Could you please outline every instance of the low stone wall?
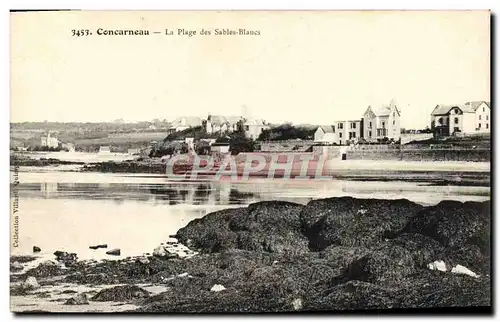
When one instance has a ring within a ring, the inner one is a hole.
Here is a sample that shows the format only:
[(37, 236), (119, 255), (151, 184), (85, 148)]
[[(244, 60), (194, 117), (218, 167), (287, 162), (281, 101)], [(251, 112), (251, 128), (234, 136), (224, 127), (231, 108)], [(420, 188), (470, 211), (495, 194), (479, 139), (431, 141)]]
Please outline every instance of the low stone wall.
[(440, 149), (422, 149), (420, 150), (351, 150), (347, 151), (347, 160), (390, 160), (413, 161), (458, 161), (481, 162), (490, 162), (491, 152), (490, 150), (462, 150)]

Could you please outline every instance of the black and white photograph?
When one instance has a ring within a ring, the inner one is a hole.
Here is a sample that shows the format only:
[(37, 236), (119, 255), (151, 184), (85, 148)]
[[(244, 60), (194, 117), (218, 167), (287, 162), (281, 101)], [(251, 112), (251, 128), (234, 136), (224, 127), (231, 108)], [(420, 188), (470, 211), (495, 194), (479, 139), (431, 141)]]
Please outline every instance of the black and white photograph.
[(10, 262), (10, 312), (19, 313), (327, 313), (339, 315), (358, 313), (492, 313), (492, 239), (491, 174), (493, 119), (491, 60), (492, 12), (487, 10), (18, 10), (9, 11), (10, 36)]

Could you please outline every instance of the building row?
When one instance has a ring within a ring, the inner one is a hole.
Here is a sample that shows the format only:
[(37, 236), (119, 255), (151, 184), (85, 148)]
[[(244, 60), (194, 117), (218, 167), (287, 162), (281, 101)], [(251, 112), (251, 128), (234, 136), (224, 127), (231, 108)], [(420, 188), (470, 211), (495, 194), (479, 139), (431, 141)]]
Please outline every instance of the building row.
[(315, 143), (344, 145), (358, 142), (362, 140), (368, 142), (377, 142), (383, 139), (391, 139), (395, 141), (399, 140), (401, 136), (400, 118), (401, 114), (396, 102), (392, 100), (389, 105), (383, 105), (379, 107), (368, 106), (361, 119), (337, 121), (330, 125), (322, 126), (318, 127), (314, 135), (314, 139)]
[(238, 131), (244, 132), (246, 137), (256, 140), (263, 131), (270, 128), (270, 125), (262, 119), (246, 118), (239, 116), (231, 116), (213, 115), (209, 114), (207, 118), (203, 119), (199, 117), (182, 117), (178, 118), (172, 122), (171, 132), (177, 132), (196, 127), (202, 127), (207, 134), (217, 134), (221, 136)]

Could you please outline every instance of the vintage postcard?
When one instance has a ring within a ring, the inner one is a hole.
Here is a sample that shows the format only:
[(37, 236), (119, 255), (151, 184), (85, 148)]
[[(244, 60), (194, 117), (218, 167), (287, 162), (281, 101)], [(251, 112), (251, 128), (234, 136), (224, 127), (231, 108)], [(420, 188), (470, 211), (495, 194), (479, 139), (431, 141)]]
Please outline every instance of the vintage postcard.
[(490, 11), (62, 11), (11, 11), (10, 16), (11, 111), (10, 128), (11, 219), (10, 236), (10, 307), (13, 312), (147, 312), (165, 313), (280, 312), (382, 313), (443, 311), (453, 307), (452, 312), (491, 312), (490, 175), (492, 112), (490, 62)]

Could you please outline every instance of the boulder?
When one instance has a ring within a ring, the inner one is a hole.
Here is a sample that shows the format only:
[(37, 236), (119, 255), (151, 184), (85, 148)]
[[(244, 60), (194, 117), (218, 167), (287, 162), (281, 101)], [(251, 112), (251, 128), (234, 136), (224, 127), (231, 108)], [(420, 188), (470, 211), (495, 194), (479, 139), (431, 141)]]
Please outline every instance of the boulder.
[(158, 257), (164, 259), (177, 258), (180, 256), (176, 253), (171, 251), (171, 249), (163, 245), (161, 245), (159, 246), (153, 250), (153, 256)]
[(349, 197), (341, 197), (316, 200), (310, 201), (300, 213), (300, 217), (303, 233), (309, 240), (309, 248), (313, 250), (322, 250), (331, 245), (347, 246), (351, 247), (358, 246), (370, 247), (382, 241), (387, 237), (394, 237), (407, 223), (411, 217), (424, 207), (405, 199), (391, 200), (367, 199), (357, 199)]
[(56, 260), (62, 262), (68, 267), (74, 266), (76, 263), (78, 258), (76, 253), (70, 253), (62, 251), (57, 251), (53, 253), (56, 257)]
[(91, 249), (95, 250), (101, 248), (107, 248), (107, 244), (103, 244), (99, 245), (89, 246), (89, 249)]
[(468, 268), (461, 265), (457, 265), (451, 269), (451, 273), (459, 274), (463, 274), (477, 278), (480, 276), (468, 269)]
[(79, 293), (72, 297), (67, 300), (64, 304), (67, 305), (88, 305), (89, 303), (89, 301), (87, 295), (84, 293)]
[(29, 276), (28, 276), (26, 280), (21, 284), (21, 288), (24, 290), (33, 290), (39, 288), (40, 286), (37, 281), (35, 277)]
[(36, 253), (41, 251), (41, 248), (37, 247), (38, 246), (33, 246), (33, 252)]
[(27, 275), (38, 277), (50, 277), (62, 275), (65, 273), (58, 264), (52, 261), (46, 261), (41, 263), (36, 267), (31, 269), (26, 272)]
[(378, 310), (398, 308), (400, 306), (398, 300), (395, 296), (396, 293), (394, 289), (389, 288), (358, 280), (353, 280), (335, 286), (328, 291), (326, 295), (313, 298), (308, 298), (305, 302), (303, 308), (308, 311), (332, 311), (355, 310)]
[(447, 267), (444, 261), (435, 261), (431, 263), (429, 263), (427, 267), (431, 270), (438, 270), (444, 272), (448, 271), (447, 270)]
[(390, 245), (399, 246), (407, 250), (410, 254), (416, 266), (422, 268), (426, 268), (428, 263), (445, 258), (446, 249), (437, 241), (427, 236), (416, 233), (404, 233), (386, 242)]
[(142, 299), (146, 298), (150, 296), (149, 292), (135, 285), (123, 285), (104, 289), (100, 291), (90, 299), (93, 301), (108, 301), (121, 302), (125, 301)]
[(253, 203), (246, 208), (227, 209), (209, 214), (202, 218), (194, 220), (176, 233), (180, 242), (188, 246), (207, 253), (220, 252), (232, 249), (239, 249), (253, 251), (261, 251), (275, 253), (303, 253), (309, 251), (307, 245), (308, 241), (302, 233), (299, 215), (303, 206), (295, 203), (275, 201)]
[(410, 252), (402, 247), (389, 244), (384, 244), (379, 247), (375, 248), (372, 252), (355, 261), (349, 265), (346, 273), (349, 280), (358, 280), (383, 285), (396, 285), (408, 276), (416, 272), (416, 267)]
[(439, 242), (446, 247), (460, 247), (469, 244), (478, 246), (483, 254), (489, 257), (490, 245), (490, 206), (489, 202), (474, 202), (442, 201), (438, 205), (427, 207), (418, 212), (408, 223), (401, 232), (410, 233), (418, 233), (429, 237)]
[(121, 250), (119, 248), (115, 248), (115, 249), (110, 250), (105, 253), (108, 255), (119, 256), (121, 254)]

